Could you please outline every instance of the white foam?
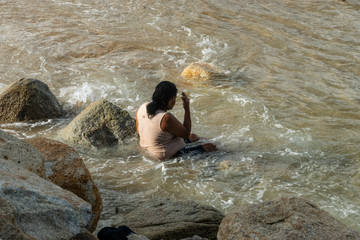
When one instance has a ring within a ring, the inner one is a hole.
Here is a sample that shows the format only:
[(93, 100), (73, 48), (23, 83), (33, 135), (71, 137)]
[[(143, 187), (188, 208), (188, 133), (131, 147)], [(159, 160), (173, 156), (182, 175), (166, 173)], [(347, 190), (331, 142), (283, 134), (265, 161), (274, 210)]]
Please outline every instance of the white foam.
[(281, 138), (283, 138), (287, 139), (292, 143), (306, 142), (310, 142), (312, 139), (311, 135), (298, 130), (288, 129), (285, 128), (280, 125), (281, 126), (280, 128), (275, 125), (278, 129), (283, 129), (287, 131), (285, 133), (281, 133), (281, 131), (278, 136)]
[(72, 105), (76, 104), (89, 102), (93, 102), (97, 100), (106, 98), (107, 97), (109, 92), (113, 91), (117, 88), (114, 86), (104, 85), (100, 85), (87, 82), (83, 82), (80, 86), (74, 86), (63, 88), (60, 91), (60, 98), (65, 98), (67, 103)]
[(230, 102), (234, 102), (233, 101), (241, 103), (242, 106), (245, 106), (247, 104), (253, 103), (253, 100), (245, 98), (246, 97), (236, 95), (232, 95), (234, 96), (231, 96), (231, 98)]
[(201, 50), (201, 52), (203, 54), (203, 58), (202, 61), (207, 61), (215, 58), (219, 51), (223, 52), (224, 51), (228, 48), (228, 44), (224, 42), (216, 40), (213, 40), (210, 36), (202, 34), (200, 36), (200, 41), (195, 45), (198, 47), (203, 50)]
[(42, 56), (39, 57), (41, 62), (40, 68), (42, 71), (47, 73), (48, 71), (45, 66), (46, 64), (46, 59)]
[(209, 36), (201, 35), (201, 40), (196, 45), (197, 47), (202, 48), (201, 52), (203, 55), (203, 61), (208, 61), (206, 60), (212, 59), (213, 55), (216, 55), (217, 53), (217, 51), (215, 49), (215, 45), (211, 40)]
[[(156, 30), (161, 31), (162, 31), (162, 30), (157, 23), (160, 22), (161, 22), (161, 14), (156, 14), (158, 15), (154, 15), (153, 18), (152, 22), (148, 22), (147, 25), (148, 25), (155, 28)], [(156, 9), (151, 9), (154, 10)]]
[(30, 128), (28, 127), (32, 128), (42, 126), (55, 123), (53, 119), (48, 119), (48, 120), (36, 122), (34, 123), (25, 122), (21, 122), (7, 123), (1, 124), (2, 127), (6, 127), (23, 128), (25, 127)]
[(266, 187), (262, 187), (262, 188), (257, 189), (257, 194), (256, 192), (257, 198), (261, 203), (262, 201), (262, 199), (266, 190)]
[(84, 7), (89, 7), (89, 5), (78, 2), (76, 3), (69, 1), (71, 2), (63, 1), (64, 2), (52, 1), (55, 2), (60, 5), (66, 5), (73, 6), (82, 7), (86, 6)]
[(188, 36), (191, 36), (192, 34), (192, 32), (190, 28), (183, 26), (181, 28), (188, 33)]
[(297, 152), (292, 150), (293, 149), (287, 148), (283, 151), (278, 151), (278, 155), (279, 154), (282, 156), (302, 156), (305, 154)]
[(187, 51), (182, 49), (178, 46), (176, 46), (173, 48), (168, 47), (164, 49), (158, 49), (156, 50), (162, 51), (165, 56), (167, 57), (167, 61), (174, 62), (177, 67), (182, 66), (184, 66), (186, 62), (186, 58), (190, 56)]
[(204, 56), (204, 60), (208, 60), (212, 58), (212, 56), (216, 54), (217, 52), (217, 51), (211, 48), (206, 48), (201, 51)]
[(223, 200), (221, 200), (221, 204), (225, 207), (223, 208), (226, 208), (233, 205), (234, 203), (234, 198), (230, 197), (227, 201)]
[(203, 46), (209, 47), (213, 47), (214, 45), (214, 44), (211, 40), (209, 36), (201, 35), (201, 41), (196, 44), (196, 46), (201, 47), (205, 47)]

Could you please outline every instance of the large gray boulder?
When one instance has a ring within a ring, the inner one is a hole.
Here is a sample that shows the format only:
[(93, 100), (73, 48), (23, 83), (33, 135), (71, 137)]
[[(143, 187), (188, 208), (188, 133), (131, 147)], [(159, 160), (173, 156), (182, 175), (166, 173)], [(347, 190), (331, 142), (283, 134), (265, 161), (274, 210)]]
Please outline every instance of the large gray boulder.
[[(91, 208), (90, 204), (81, 199), (74, 194), (65, 190), (33, 173), (28, 171), (18, 164), (12, 162), (0, 157), (0, 197), (1, 201), (0, 212), (0, 239), (31, 239), (46, 240), (51, 239), (53, 240), (68, 239), (76, 235), (89, 225), (92, 217)], [(5, 230), (10, 228), (10, 232)], [(4, 215), (3, 209), (6, 211)], [(20, 238), (12, 238), (15, 236)]]
[(44, 159), (34, 146), (29, 143), (1, 130), (0, 131), (0, 158), (10, 161), (22, 166), (27, 170), (35, 173), (41, 177), (45, 177)]
[(92, 205), (92, 218), (90, 224), (86, 227), (90, 231), (94, 231), (101, 214), (102, 208), (102, 200), (99, 191), (83, 161), (77, 152), (71, 147), (59, 142), (53, 140), (42, 138), (36, 138), (26, 141), (18, 138), (10, 134), (0, 130), (0, 156), (3, 160), (10, 161), (43, 178), (50, 181), (64, 189), (72, 192)]
[(91, 104), (66, 126), (61, 133), (61, 137), (70, 144), (82, 147), (106, 147), (115, 145), (121, 142), (127, 138), (134, 135), (136, 131), (136, 125), (135, 121), (126, 110), (124, 110), (112, 103), (104, 100), (100, 100)]
[(91, 175), (82, 159), (75, 149), (67, 145), (60, 142), (44, 138), (39, 137), (37, 138), (27, 139), (45, 158), (46, 174), (46, 179), (49, 179), (50, 181), (64, 189), (72, 192), (87, 202), (91, 204), (93, 216), (91, 223), (88, 229), (91, 233), (95, 230), (102, 211), (102, 199), (97, 187), (92, 179)]
[[(79, 197), (91, 204), (92, 208), (92, 216), (86, 228), (91, 231), (95, 230), (98, 221), (102, 210), (102, 201), (98, 190), (92, 179), (90, 174), (78, 153), (71, 147), (56, 141), (43, 138), (37, 138), (26, 141), (18, 138), (10, 134), (0, 130), (0, 159), (16, 166), (20, 169), (24, 168), (21, 179), (27, 180), (26, 174), (27, 170), (61, 187), (74, 193)], [(7, 239), (34, 239), (25, 233), (14, 222), (16, 212), (11, 204), (0, 194), (0, 217), (3, 221), (0, 225), (0, 239), (6, 233)], [(0, 183), (4, 180), (2, 173), (0, 179)]]
[(251, 205), (246, 208), (240, 209), (229, 214), (222, 220), (218, 234), (218, 240), (243, 240), (251, 239), (274, 240), (301, 239), (331, 240), (346, 239), (351, 240), (360, 239), (360, 234), (346, 227), (325, 211), (321, 210), (313, 204), (305, 200), (298, 198), (282, 198), (281, 200), (275, 201), (270, 201), (258, 204)]
[(62, 116), (63, 112), (62, 108), (56, 98), (45, 83), (35, 79), (27, 79), (23, 78), (13, 84), (0, 95), (0, 123), (20, 122), (24, 121), (39, 120), (57, 118)]
[(205, 238), (212, 239), (216, 239), (218, 228), (221, 221), (224, 216), (221, 212), (212, 207), (203, 205), (192, 201), (179, 201), (175, 202), (168, 199), (159, 199), (147, 202), (141, 205), (126, 215), (124, 220), (117, 224), (120, 225), (127, 225), (134, 231), (139, 234), (143, 235), (152, 240), (159, 239), (180, 239), (192, 237), (195, 235)]
[(0, 198), (0, 239), (5, 240), (11, 240), (15, 239), (24, 240), (35, 240), (35, 239), (24, 233), (20, 228), (16, 226), (15, 221), (15, 211), (11, 205), (8, 201), (1, 197)]

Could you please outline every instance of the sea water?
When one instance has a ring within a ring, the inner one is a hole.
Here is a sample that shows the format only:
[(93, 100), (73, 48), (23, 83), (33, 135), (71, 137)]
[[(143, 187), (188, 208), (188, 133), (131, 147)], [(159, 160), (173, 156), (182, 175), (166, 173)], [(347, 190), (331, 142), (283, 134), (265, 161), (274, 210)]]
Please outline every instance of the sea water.
[[(239, 207), (288, 196), (305, 198), (331, 214), (352, 229), (360, 231), (360, 94), (360, 2), (356, 0), (306, 0), (301, 2), (288, 0), (265, 1), (221, 0), (176, 1), (136, 0), (127, 1), (117, 0), (62, 0), (10, 1), (0, 0), (0, 92), (20, 78), (35, 78), (45, 82), (67, 111), (67, 115), (60, 119), (52, 119), (31, 123), (2, 124), (0, 128), (23, 138), (41, 136), (62, 141), (58, 134), (73, 118), (92, 102), (101, 99), (106, 99), (125, 109), (134, 117), (137, 109), (143, 102), (149, 101), (156, 84), (163, 80), (173, 81), (181, 91), (186, 92), (191, 100), (193, 131), (218, 146), (219, 152), (197, 156), (185, 156), (163, 162), (142, 155), (136, 140), (114, 149), (80, 152), (102, 194), (104, 209), (98, 228), (110, 224), (142, 202), (152, 198), (167, 197), (182, 200), (194, 200), (213, 206), (226, 213)], [(180, 75), (184, 68), (194, 62), (207, 62), (225, 71), (226, 77), (199, 83), (184, 82)], [(173, 112), (180, 120), (184, 116), (179, 98)]]

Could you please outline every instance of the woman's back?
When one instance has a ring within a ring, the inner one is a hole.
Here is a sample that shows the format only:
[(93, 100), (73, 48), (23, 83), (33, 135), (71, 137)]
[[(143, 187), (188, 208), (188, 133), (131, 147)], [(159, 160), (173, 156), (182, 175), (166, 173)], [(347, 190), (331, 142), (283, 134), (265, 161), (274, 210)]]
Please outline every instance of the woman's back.
[(149, 118), (148, 116), (146, 107), (148, 103), (144, 103), (137, 111), (138, 131), (140, 138), (140, 146), (147, 149), (150, 153), (154, 155), (158, 158), (162, 160), (172, 157), (176, 153), (186, 145), (183, 139), (175, 136), (168, 132), (161, 129), (161, 122), (165, 114), (171, 114), (161, 110), (157, 110), (152, 118)]

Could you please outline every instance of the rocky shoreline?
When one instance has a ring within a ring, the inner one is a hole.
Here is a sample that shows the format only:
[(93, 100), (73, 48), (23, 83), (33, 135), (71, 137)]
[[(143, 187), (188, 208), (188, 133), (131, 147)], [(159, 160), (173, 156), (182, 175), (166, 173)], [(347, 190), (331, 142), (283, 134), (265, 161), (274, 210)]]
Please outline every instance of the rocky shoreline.
[[(124, 142), (135, 135), (136, 128), (134, 119), (124, 110), (110, 102), (101, 100), (90, 105), (66, 126), (61, 133), (62, 142), (44, 138), (20, 139), (0, 129), (0, 240), (15, 239), (55, 239), (98, 239), (94, 234), (103, 207), (100, 193), (82, 159), (75, 148), (110, 147)], [(127, 225), (138, 234), (128, 236), (128, 239), (218, 239), (222, 240), (243, 239), (360, 239), (360, 234), (350, 229), (328, 214), (304, 199), (290, 197), (249, 206), (232, 212), (225, 216), (217, 209), (191, 201), (176, 201), (168, 199), (155, 199), (140, 205), (117, 222), (113, 226)], [(61, 106), (46, 84), (36, 79), (21, 79), (13, 84), (0, 95), (0, 124), (4, 123), (41, 120), (62, 117), (65, 113)], [(184, 77), (188, 76), (192, 78), (200, 75), (204, 78), (221, 75), (207, 64), (196, 64), (194, 72), (183, 73)]]

